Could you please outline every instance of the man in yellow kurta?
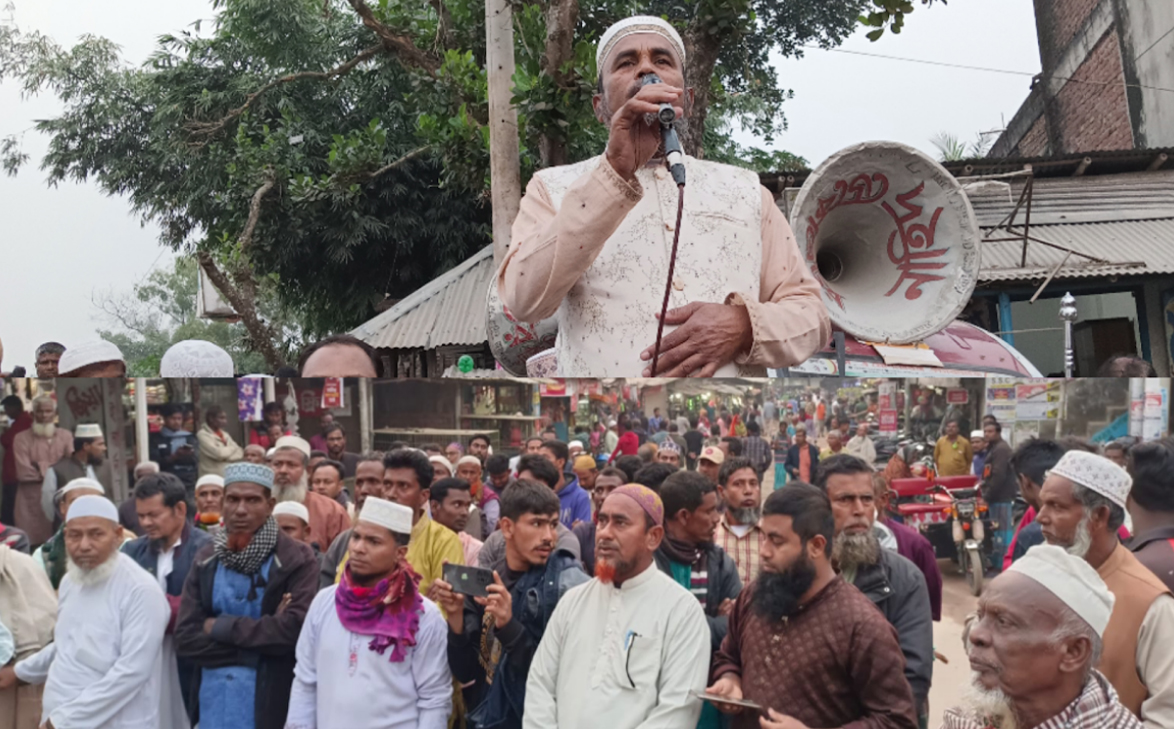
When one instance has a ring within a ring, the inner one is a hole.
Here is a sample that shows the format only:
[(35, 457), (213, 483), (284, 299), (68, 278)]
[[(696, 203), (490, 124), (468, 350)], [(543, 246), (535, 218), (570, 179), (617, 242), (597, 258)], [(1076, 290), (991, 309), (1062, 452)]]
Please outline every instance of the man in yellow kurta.
[(959, 435), (959, 424), (955, 421), (949, 421), (946, 426), (946, 433), (935, 445), (934, 459), (938, 476), (961, 476), (970, 474), (973, 457), (973, 451), (970, 442)]

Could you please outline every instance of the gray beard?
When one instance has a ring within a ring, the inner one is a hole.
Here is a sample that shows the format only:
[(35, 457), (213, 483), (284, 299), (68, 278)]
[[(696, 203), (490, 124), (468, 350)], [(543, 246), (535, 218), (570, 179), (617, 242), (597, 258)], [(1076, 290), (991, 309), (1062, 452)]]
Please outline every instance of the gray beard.
[(1066, 548), (1068, 553), (1082, 559), (1086, 558), (1088, 553), (1091, 549), (1092, 543), (1091, 533), (1089, 528), (1090, 520), (1090, 516), (1086, 513), (1077, 526), (1074, 537), (1073, 544)]
[(277, 502), (289, 502), (304, 503), (307, 497), (309, 487), (307, 474), (303, 473), (298, 483), (293, 485), (283, 486), (274, 483), (273, 495)]
[(83, 587), (95, 586), (106, 582), (112, 575), (118, 565), (119, 551), (115, 550), (103, 564), (91, 569), (86, 569), (75, 563), (71, 558), (67, 556), (67, 574), (73, 582)]
[(34, 422), (31, 428), (35, 436), (48, 439), (52, 439), (55, 435), (56, 427), (55, 423), (48, 423), (44, 424)]
[(837, 563), (841, 571), (852, 570), (862, 566), (869, 566), (877, 564), (880, 559), (881, 546), (874, 531), (870, 530), (863, 533), (850, 535), (845, 532), (835, 537), (832, 555), (833, 561)]
[(761, 508), (750, 507), (748, 508), (730, 508), (727, 512), (732, 522), (739, 525), (750, 526), (756, 525), (759, 521), (761, 517)]
[(997, 729), (1018, 729), (1018, 722), (1009, 699), (1002, 690), (997, 689), (989, 690), (982, 687), (978, 682), (978, 673), (973, 671), (971, 681), (963, 693), (962, 700), (962, 707), (969, 714), (978, 720), (980, 724), (993, 726)]

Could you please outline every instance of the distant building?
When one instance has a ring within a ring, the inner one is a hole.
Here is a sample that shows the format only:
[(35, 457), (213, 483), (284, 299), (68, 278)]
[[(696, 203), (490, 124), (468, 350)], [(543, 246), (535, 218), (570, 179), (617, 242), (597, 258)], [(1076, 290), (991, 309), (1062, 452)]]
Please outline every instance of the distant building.
[(1174, 146), (1174, 59), (1174, 3), (1169, 0), (1034, 0), (1042, 73), (1034, 80), (1032, 91), (990, 151), (990, 157), (1042, 157), (1098, 150), (1142, 149)]

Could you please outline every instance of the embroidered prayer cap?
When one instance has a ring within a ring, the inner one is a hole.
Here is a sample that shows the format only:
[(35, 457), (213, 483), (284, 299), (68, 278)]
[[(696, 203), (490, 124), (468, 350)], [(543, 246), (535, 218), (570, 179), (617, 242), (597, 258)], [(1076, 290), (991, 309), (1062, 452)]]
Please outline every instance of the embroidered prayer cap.
[(103, 437), (103, 433), (101, 427), (97, 424), (80, 424), (75, 427), (74, 438), (81, 439), (93, 439)]
[(310, 522), (309, 511), (303, 504), (290, 501), (285, 501), (277, 504), (272, 511), (274, 517), (281, 515), (290, 515), (298, 518), (308, 525)]
[(104, 496), (92, 495), (86, 495), (78, 498), (70, 506), (66, 519), (66, 523), (78, 518), (91, 517), (100, 517), (117, 524), (119, 523), (118, 511), (114, 504)]
[(58, 369), (60, 376), (68, 376), (79, 369), (92, 365), (109, 362), (120, 362), (125, 363), (122, 353), (117, 346), (104, 340), (96, 340), (68, 348), (62, 355), (58, 364)]
[(236, 483), (250, 483), (259, 485), (269, 490), (273, 490), (274, 482), (274, 474), (272, 469), (265, 465), (246, 462), (231, 463), (225, 467), (224, 488)]
[(197, 495), (203, 487), (210, 486), (216, 486), (223, 489), (225, 484), (222, 476), (212, 474), (208, 474), (201, 477), (197, 480), (194, 491)]
[(677, 54), (682, 67), (686, 64), (685, 46), (679, 33), (670, 23), (658, 17), (650, 16), (632, 16), (616, 23), (605, 31), (599, 42), (597, 52), (597, 67), (599, 75), (602, 76), (604, 64), (619, 41), (628, 36), (639, 33), (651, 33), (659, 35), (668, 40)]
[(165, 353), (160, 362), (160, 377), (219, 377), (230, 378), (234, 376), (235, 370), (232, 358), (224, 349), (210, 342), (201, 340), (185, 340), (172, 345)]
[(581, 455), (574, 460), (573, 469), (578, 470), (591, 470), (597, 468), (597, 463), (590, 455)]
[(435, 456), (430, 456), (429, 461), (434, 464), (441, 466), (446, 469), (450, 476), (453, 474), (453, 467), (450, 461), (446, 457), (437, 455)]
[(1081, 450), (1070, 450), (1063, 455), (1059, 461), (1048, 473), (1060, 476), (1102, 495), (1124, 509), (1133, 482), (1127, 471), (1104, 457)]
[(290, 435), (285, 435), (278, 438), (274, 446), (274, 451), (284, 448), (293, 448), (301, 451), (309, 459), (312, 450), (309, 443), (304, 439), (298, 436)]
[(410, 534), (412, 530), (413, 513), (411, 509), (398, 503), (375, 497), (367, 497), (360, 514), (358, 520), (381, 526), (396, 534)]
[(58, 493), (58, 497), (62, 496), (70, 492), (82, 489), (94, 490), (101, 494), (106, 494), (105, 490), (102, 484), (96, 480), (85, 477), (70, 480)]
[(1020, 573), (1034, 580), (1062, 601), (1102, 637), (1111, 615), (1115, 598), (1096, 571), (1085, 559), (1071, 555), (1063, 548), (1052, 545), (1042, 544), (1030, 548), (1023, 557), (1015, 561), (1007, 571)]
[(475, 465), (479, 467), (482, 466), (481, 462), (476, 456), (468, 455), (459, 459), (456, 465), (458, 467), (462, 465)]
[(648, 514), (655, 524), (663, 526), (664, 516), (664, 508), (662, 500), (658, 494), (645, 486), (637, 484), (627, 484), (614, 490), (611, 495), (621, 495), (632, 499)]
[(723, 452), (720, 448), (712, 446), (703, 448), (698, 460), (706, 460), (710, 461), (716, 465), (723, 465), (725, 456)]
[(681, 452), (680, 446), (674, 441), (670, 439), (666, 439), (659, 447), (659, 451), (664, 452), (672, 452), (680, 454)]

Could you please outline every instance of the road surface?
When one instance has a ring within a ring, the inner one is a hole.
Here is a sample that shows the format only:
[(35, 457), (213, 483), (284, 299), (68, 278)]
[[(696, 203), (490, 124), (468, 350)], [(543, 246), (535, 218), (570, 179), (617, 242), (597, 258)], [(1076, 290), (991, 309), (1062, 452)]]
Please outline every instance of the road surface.
[(961, 696), (970, 679), (970, 667), (962, 643), (962, 634), (966, 616), (975, 610), (978, 601), (970, 593), (965, 579), (950, 560), (940, 560), (939, 565), (944, 579), (942, 621), (934, 625), (935, 650), (946, 657), (950, 663), (935, 662), (930, 698), (930, 729), (938, 729), (941, 725), (941, 717), (945, 710), (958, 704)]

